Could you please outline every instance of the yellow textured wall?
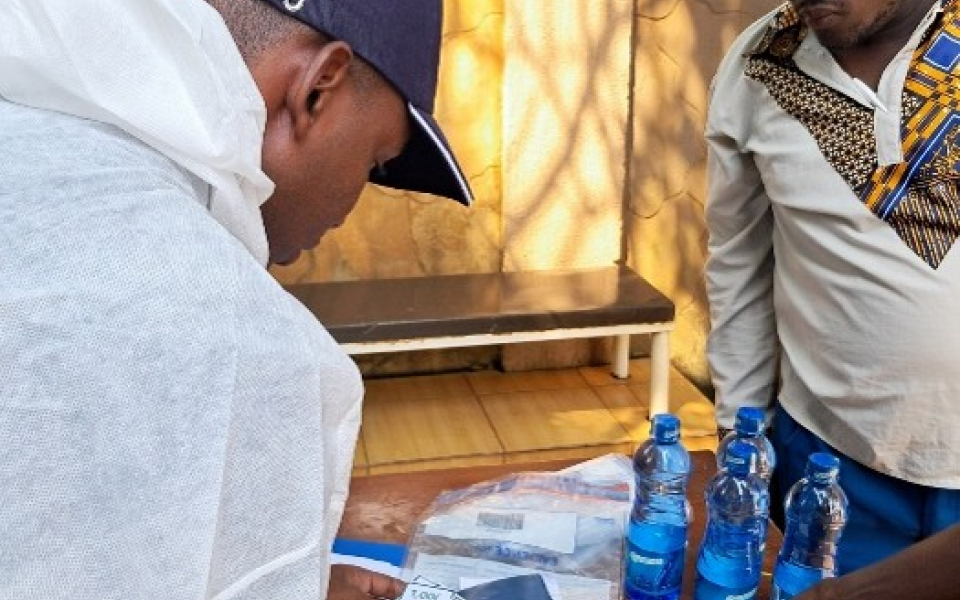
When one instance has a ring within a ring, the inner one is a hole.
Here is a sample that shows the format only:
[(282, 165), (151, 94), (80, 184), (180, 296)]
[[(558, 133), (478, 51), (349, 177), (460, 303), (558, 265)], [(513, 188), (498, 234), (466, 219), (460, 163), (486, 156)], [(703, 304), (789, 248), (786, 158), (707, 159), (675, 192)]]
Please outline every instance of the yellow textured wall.
[(620, 258), (629, 104), (632, 0), (555, 0), (508, 2), (505, 9), (505, 33), (503, 159), (504, 271), (610, 265)]
[(741, 30), (781, 2), (769, 0), (637, 0), (636, 35), (634, 46), (633, 145), (624, 233), (628, 250), (628, 262), (676, 303), (677, 323), (671, 342), (673, 365), (704, 388), (710, 384), (704, 351), (709, 322), (703, 275), (707, 242), (703, 216), (705, 196), (705, 145), (702, 137), (709, 85), (721, 58)]

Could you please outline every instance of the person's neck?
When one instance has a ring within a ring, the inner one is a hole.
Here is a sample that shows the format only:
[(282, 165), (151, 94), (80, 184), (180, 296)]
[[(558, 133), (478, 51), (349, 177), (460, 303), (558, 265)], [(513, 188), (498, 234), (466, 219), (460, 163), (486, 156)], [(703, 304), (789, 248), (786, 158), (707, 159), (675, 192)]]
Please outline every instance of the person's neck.
[(849, 48), (830, 49), (838, 63), (849, 75), (862, 81), (876, 91), (882, 75), (887, 66), (906, 44), (920, 23), (934, 4), (941, 0), (916, 0), (905, 2), (903, 12), (891, 19), (889, 24), (862, 42)]

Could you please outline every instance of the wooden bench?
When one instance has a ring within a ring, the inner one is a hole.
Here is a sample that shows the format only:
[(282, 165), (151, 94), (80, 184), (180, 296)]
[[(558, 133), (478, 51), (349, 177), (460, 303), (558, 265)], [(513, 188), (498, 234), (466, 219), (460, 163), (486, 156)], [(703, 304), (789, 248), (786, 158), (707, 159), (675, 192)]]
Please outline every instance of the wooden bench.
[(669, 333), (674, 327), (674, 304), (633, 271), (624, 267), (603, 268), (454, 275), (287, 285), (287, 289), (311, 310), (349, 354), (354, 355), (581, 338), (615, 337), (612, 374), (621, 379), (629, 376), (630, 335), (650, 334), (651, 338), (650, 416), (667, 411), (670, 366)]

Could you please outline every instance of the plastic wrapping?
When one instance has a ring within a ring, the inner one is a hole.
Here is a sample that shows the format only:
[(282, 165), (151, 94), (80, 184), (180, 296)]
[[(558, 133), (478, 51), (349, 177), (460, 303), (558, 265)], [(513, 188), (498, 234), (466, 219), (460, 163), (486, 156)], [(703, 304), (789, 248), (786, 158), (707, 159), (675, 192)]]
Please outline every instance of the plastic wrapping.
[(542, 574), (555, 600), (617, 600), (620, 596), (625, 528), (631, 504), (629, 461), (617, 454), (583, 464), (588, 468), (556, 473), (520, 473), (441, 494), (424, 514), (413, 533), (404, 569), (406, 577), (424, 576), (455, 591), (492, 579), (532, 573)]

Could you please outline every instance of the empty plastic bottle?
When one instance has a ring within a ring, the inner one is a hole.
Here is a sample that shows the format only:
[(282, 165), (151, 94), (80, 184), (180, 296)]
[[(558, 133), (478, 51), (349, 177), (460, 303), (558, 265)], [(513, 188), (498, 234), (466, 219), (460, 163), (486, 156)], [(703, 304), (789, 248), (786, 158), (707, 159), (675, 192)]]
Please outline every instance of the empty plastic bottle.
[(790, 488), (785, 504), (786, 530), (774, 572), (772, 596), (774, 600), (786, 600), (802, 592), (823, 579), (837, 576), (836, 557), (837, 545), (847, 520), (847, 498), (838, 483), (839, 461), (836, 457), (826, 453), (814, 453), (808, 459), (805, 476)]
[(698, 555), (696, 584), (694, 596), (696, 600), (748, 600), (756, 597), (761, 575), (762, 554), (766, 535), (770, 503), (768, 488), (755, 472), (758, 449), (744, 440), (733, 440), (726, 448), (724, 466), (708, 485), (705, 495), (708, 516), (704, 538)]
[(755, 447), (757, 451), (756, 471), (759, 476), (768, 487), (776, 462), (775, 452), (772, 444), (765, 434), (764, 413), (762, 409), (751, 407), (741, 407), (737, 410), (734, 430), (729, 433), (720, 441), (717, 451), (717, 469), (723, 469), (726, 451), (733, 440), (741, 440)]
[(634, 453), (634, 466), (636, 493), (628, 530), (624, 588), (626, 600), (676, 600), (680, 595), (690, 514), (690, 507), (686, 497), (686, 489), (690, 474), (691, 466), (689, 454), (680, 441), (680, 420), (672, 414), (660, 414), (653, 417), (650, 437)]

